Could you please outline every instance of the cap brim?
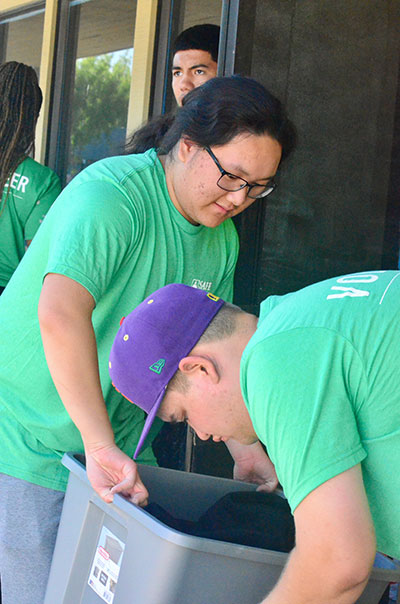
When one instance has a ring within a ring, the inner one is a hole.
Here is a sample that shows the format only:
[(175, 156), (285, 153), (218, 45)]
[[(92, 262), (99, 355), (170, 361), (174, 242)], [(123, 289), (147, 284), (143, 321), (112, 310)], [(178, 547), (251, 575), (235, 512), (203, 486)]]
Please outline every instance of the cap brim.
[(133, 459), (136, 459), (140, 452), (147, 437), (157, 413), (162, 401), (166, 391), (166, 388), (163, 388), (151, 410), (148, 414), (138, 443), (134, 454)]

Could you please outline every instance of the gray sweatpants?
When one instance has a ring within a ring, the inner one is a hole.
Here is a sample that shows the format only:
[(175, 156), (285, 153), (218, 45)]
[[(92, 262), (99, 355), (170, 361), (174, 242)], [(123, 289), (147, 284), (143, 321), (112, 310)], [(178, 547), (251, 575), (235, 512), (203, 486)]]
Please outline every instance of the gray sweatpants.
[(64, 497), (64, 492), (49, 489), (0, 473), (0, 567), (2, 604), (43, 604), (50, 567), (60, 518)]

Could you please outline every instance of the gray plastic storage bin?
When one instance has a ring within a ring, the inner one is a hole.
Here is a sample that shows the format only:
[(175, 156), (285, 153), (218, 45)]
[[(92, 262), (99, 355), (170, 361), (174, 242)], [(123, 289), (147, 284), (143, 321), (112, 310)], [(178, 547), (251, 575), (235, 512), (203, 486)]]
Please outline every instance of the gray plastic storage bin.
[[(120, 496), (115, 496), (113, 504), (106, 504), (96, 495), (88, 482), (84, 466), (71, 455), (65, 455), (62, 462), (71, 471), (44, 604), (100, 604), (104, 602), (116, 604), (251, 604), (257, 604), (275, 584), (287, 559), (287, 554), (186, 535), (168, 527), (142, 509), (130, 503)], [(140, 474), (150, 493), (151, 501), (158, 503), (175, 516), (188, 520), (196, 520), (225, 493), (241, 490), (255, 490), (252, 485), (231, 480), (148, 466), (140, 466)], [(400, 581), (400, 572), (374, 568), (367, 588), (358, 602), (364, 604), (376, 604), (390, 581)]]

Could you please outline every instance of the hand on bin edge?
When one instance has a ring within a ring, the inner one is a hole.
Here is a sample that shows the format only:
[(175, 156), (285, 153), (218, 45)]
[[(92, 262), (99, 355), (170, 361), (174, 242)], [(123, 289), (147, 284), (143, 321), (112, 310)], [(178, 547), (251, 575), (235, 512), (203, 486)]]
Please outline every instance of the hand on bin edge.
[(245, 445), (241, 444), (233, 439), (229, 439), (226, 444), (235, 462), (234, 469), (234, 479), (255, 483), (259, 485), (257, 490), (270, 492), (275, 490), (278, 485), (278, 481), (274, 466), (258, 440), (254, 444)]
[(92, 487), (103, 500), (108, 503), (112, 503), (114, 494), (119, 493), (127, 498), (133, 503), (142, 506), (147, 505), (148, 499), (148, 492), (140, 478), (137, 468), (137, 464), (114, 444), (98, 447), (94, 450), (85, 449), (87, 474)]

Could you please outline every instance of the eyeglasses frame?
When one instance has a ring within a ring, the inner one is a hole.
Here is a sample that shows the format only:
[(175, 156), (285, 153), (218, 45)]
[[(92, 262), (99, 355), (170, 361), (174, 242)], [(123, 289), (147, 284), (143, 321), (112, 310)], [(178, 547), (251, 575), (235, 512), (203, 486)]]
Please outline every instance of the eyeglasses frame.
[[(261, 199), (268, 196), (276, 189), (277, 185), (275, 181), (271, 180), (265, 185), (258, 183), (249, 184), (244, 178), (240, 177), (225, 170), (221, 165), (219, 161), (209, 146), (204, 147), (204, 148), (213, 160), (219, 170), (221, 174), (217, 182), (217, 186), (223, 190), (230, 192), (236, 192), (243, 189), (243, 188), (248, 187), (247, 196), (253, 199)], [(233, 190), (231, 189), (227, 189), (219, 184), (221, 179), (226, 175), (239, 179), (244, 182), (239, 188)], [(255, 187), (260, 186), (266, 188), (271, 187), (271, 190), (263, 193), (256, 196), (250, 196), (250, 190)]]

